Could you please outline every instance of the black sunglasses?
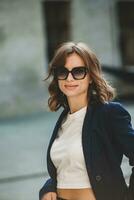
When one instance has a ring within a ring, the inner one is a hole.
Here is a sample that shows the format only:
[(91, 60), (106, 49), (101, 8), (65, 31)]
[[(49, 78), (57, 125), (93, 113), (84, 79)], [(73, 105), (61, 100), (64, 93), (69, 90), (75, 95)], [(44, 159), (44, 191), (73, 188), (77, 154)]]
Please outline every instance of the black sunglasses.
[(75, 67), (70, 71), (65, 67), (61, 67), (57, 68), (54, 69), (54, 75), (56, 79), (61, 80), (66, 80), (69, 74), (70, 73), (72, 73), (71, 74), (75, 80), (79, 80), (84, 79), (87, 74), (88, 70), (88, 68), (84, 66), (77, 66), (79, 67)]

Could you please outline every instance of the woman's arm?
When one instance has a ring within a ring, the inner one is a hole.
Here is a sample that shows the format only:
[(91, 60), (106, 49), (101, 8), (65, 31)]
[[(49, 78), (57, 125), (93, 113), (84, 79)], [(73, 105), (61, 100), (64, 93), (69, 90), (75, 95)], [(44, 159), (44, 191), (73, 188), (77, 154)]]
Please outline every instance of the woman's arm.
[(128, 111), (119, 103), (111, 103), (110, 109), (111, 127), (113, 134), (115, 138), (120, 146), (122, 153), (128, 157), (130, 166), (133, 166), (132, 171), (130, 178), (129, 187), (129, 193), (132, 197), (133, 200), (134, 198), (134, 130), (132, 127), (131, 121), (131, 117)]
[(49, 178), (45, 183), (41, 189), (40, 188), (39, 195), (39, 200), (41, 200), (44, 195), (45, 194), (49, 192), (55, 192), (56, 194), (56, 182), (51, 178)]

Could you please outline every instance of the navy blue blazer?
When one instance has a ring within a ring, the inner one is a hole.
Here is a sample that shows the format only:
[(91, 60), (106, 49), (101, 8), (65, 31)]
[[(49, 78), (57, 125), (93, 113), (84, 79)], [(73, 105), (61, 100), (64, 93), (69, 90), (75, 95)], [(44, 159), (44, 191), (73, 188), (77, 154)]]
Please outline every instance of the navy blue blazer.
[[(96, 200), (134, 200), (134, 167), (132, 169), (129, 186), (128, 187), (126, 183), (121, 168), (121, 162), (124, 153), (129, 159), (129, 165), (134, 166), (134, 131), (131, 124), (131, 117), (127, 110), (120, 103), (114, 102), (107, 103), (94, 105), (90, 105), (87, 109), (85, 117), (83, 124), (82, 135), (82, 143), (87, 172), (96, 198)], [(40, 200), (45, 193), (50, 192), (56, 192), (56, 169), (51, 160), (50, 155), (50, 150), (53, 142), (57, 135), (58, 130), (64, 118), (68, 112), (66, 108), (61, 114), (57, 122), (55, 127), (48, 147), (47, 156), (47, 166), (49, 174), (51, 178), (47, 180), (43, 187), (41, 189), (39, 193), (39, 198)]]

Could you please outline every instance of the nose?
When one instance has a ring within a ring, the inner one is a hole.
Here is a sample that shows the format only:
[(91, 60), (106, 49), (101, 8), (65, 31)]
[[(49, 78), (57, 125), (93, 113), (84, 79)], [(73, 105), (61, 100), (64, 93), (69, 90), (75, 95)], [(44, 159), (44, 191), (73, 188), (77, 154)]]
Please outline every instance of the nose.
[(71, 73), (69, 72), (68, 76), (66, 80), (71, 81), (75, 80), (74, 79)]

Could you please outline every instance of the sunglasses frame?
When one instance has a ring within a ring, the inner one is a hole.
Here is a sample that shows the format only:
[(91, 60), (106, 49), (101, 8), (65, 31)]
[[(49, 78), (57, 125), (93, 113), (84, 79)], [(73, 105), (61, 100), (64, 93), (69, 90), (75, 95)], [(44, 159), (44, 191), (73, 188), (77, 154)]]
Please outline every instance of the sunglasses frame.
[[(72, 70), (68, 70), (66, 67), (62, 67), (63, 70), (64, 69), (66, 73), (66, 74), (65, 78), (61, 79), (63, 78), (58, 78), (58, 69), (56, 68), (54, 68), (54, 75), (57, 80), (65, 80), (69, 77), (68, 76), (70, 72), (71, 74), (73, 78), (73, 79), (77, 80), (81, 80), (84, 79), (87, 74), (88, 70), (89, 71), (88, 67), (84, 66), (76, 66), (78, 67), (74, 67)], [(83, 77), (81, 78), (76, 78), (74, 72), (76, 69), (81, 69), (81, 68), (85, 70), (84, 73)], [(60, 70), (61, 68), (61, 67), (59, 68)]]

